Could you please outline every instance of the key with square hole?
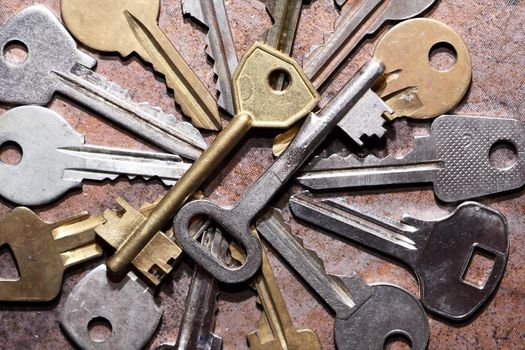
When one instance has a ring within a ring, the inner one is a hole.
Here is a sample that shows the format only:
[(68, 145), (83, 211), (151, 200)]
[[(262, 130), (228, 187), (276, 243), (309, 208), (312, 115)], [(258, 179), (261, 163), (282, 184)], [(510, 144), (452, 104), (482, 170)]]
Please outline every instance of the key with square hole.
[[(344, 112), (358, 100), (382, 74), (384, 66), (376, 60), (371, 60), (347, 84), (329, 104), (317, 114), (311, 113), (306, 120), (297, 136), (287, 150), (276, 160), (234, 206), (220, 206), (209, 200), (196, 200), (185, 205), (178, 213), (174, 220), (174, 231), (175, 239), (184, 251), (219, 280), (228, 283), (236, 283), (246, 281), (254, 275), (260, 266), (261, 260), (260, 243), (251, 231), (252, 223), (259, 213), (302, 165), (325, 139), (332, 129), (344, 115)], [(193, 219), (201, 216), (208, 217), (235, 238), (236, 241), (241, 241), (247, 257), (245, 262), (240, 268), (232, 269), (226, 266), (214, 257), (189, 235), (188, 226)], [(247, 247), (246, 243), (253, 244)]]
[(0, 144), (16, 144), (20, 147), (21, 159), (18, 163), (11, 165), (0, 162), (0, 174), (4, 179), (0, 185), (0, 195), (13, 202), (25, 205), (39, 205), (51, 202), (70, 190), (81, 186), (84, 179), (95, 180), (114, 179), (123, 174), (130, 178), (141, 177), (145, 179), (157, 176), (167, 185), (173, 185), (191, 165), (182, 161), (180, 157), (172, 154), (130, 150), (85, 144), (84, 136), (76, 132), (61, 116), (49, 109), (37, 106), (24, 106), (11, 109), (4, 113), (0, 119)]
[(216, 101), (160, 28), (157, 23), (160, 10), (160, 0), (61, 0), (61, 14), (67, 28), (80, 42), (93, 49), (105, 52), (118, 52), (124, 59), (133, 53), (137, 53), (143, 60), (152, 64), (154, 69), (166, 77), (167, 86), (173, 89), (176, 103), (180, 105), (183, 112), (191, 118), (194, 125), (200, 128), (211, 130), (218, 130), (222, 127)]
[[(346, 157), (334, 155), (328, 158), (314, 158), (297, 178), (301, 184), (315, 190), (413, 184), (418, 183), (433, 183), (434, 193), (438, 199), (447, 202), (457, 202), (520, 188), (525, 182), (525, 129), (522, 122), (512, 119), (466, 116), (446, 115), (438, 118), (432, 123), (430, 136), (416, 137), (413, 149), (409, 154), (400, 159), (389, 155), (383, 159), (371, 155), (365, 158), (359, 158), (351, 154)], [(510, 164), (498, 164), (491, 157), (491, 152), (503, 146), (515, 155)]]
[[(317, 199), (307, 192), (293, 196), (290, 200), (290, 207), (294, 215), (306, 221), (402, 261), (410, 267), (417, 277), (419, 283), (422, 304), (429, 310), (452, 321), (460, 321), (472, 317), (482, 308), (493, 294), (503, 276), (509, 252), (508, 229), (505, 217), (498, 212), (475, 202), (465, 202), (460, 205), (448, 216), (430, 221), (420, 220), (407, 215), (403, 216), (400, 222), (384, 218), (374, 217), (364, 213), (351, 206), (342, 198)], [(493, 266), (484, 283), (476, 284), (466, 281), (464, 277), (477, 250), (493, 258)]]
[[(119, 282), (109, 280), (106, 265), (100, 265), (83, 277), (73, 289), (67, 298), (60, 314), (60, 324), (63, 330), (76, 345), (85, 350), (112, 350), (116, 349), (139, 350), (144, 348), (150, 340), (158, 326), (162, 315), (162, 310), (151, 289), (142, 283), (133, 272), (130, 272)], [(91, 333), (89, 329), (96, 325), (104, 326), (109, 334), (105, 337)]]
[[(124, 273), (133, 259), (137, 256), (154, 234), (160, 230), (198, 189), (205, 180), (214, 174), (222, 162), (247, 133), (251, 128), (287, 128), (303, 117), (315, 107), (319, 99), (318, 94), (304, 75), (299, 65), (291, 58), (264, 44), (255, 43), (241, 61), (234, 75), (234, 95), (237, 114), (215, 140), (162, 200), (147, 220), (143, 221), (140, 226), (135, 229), (107, 262), (109, 269), (118, 275)], [(250, 270), (252, 275), (260, 265), (260, 243), (253, 237), (244, 231), (231, 233), (248, 251), (248, 266), (237, 269), (233, 274), (238, 277), (237, 273), (245, 278), (243, 271)], [(277, 91), (271, 88), (269, 80), (273, 74), (285, 74), (289, 79), (290, 83), (284, 91)], [(218, 280), (225, 281), (217, 275), (212, 273)], [(224, 268), (227, 274), (231, 270)]]
[[(96, 64), (96, 60), (80, 51), (70, 34), (50, 11), (42, 6), (32, 6), (25, 9), (12, 18), (0, 31), (0, 48), (4, 54), (0, 56), (0, 101), (7, 104), (20, 105), (32, 104), (48, 105), (56, 93), (64, 95), (145, 139), (166, 150), (190, 159), (196, 159), (207, 145), (201, 134), (189, 123), (178, 121), (174, 116), (146, 103), (137, 103), (131, 100), (130, 93), (91, 70)], [(25, 48), (28, 57), (22, 62), (11, 62), (6, 52), (18, 45)]]
[(348, 276), (339, 276), (331, 275), (326, 272), (322, 262), (315, 252), (305, 248), (301, 239), (293, 234), (284, 220), (280, 211), (275, 209), (270, 209), (257, 220), (257, 230), (292, 267), (335, 313), (335, 343), (339, 350), (382, 349), (389, 338), (396, 336), (401, 336), (408, 339), (412, 349), (426, 349), (429, 335), (429, 326), (427, 316), (418, 300), (408, 292), (396, 286), (388, 284), (377, 284), (369, 285), (356, 275)]

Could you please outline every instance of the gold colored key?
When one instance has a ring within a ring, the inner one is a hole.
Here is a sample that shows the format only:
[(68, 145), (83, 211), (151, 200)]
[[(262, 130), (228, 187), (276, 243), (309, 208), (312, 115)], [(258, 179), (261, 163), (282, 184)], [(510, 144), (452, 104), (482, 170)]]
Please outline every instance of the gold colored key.
[(160, 72), (166, 77), (167, 85), (174, 90), (175, 100), (182, 108), (183, 113), (191, 117), (194, 125), (200, 128), (211, 130), (218, 130), (222, 127), (216, 101), (159, 27), (157, 21), (160, 9), (160, 0), (61, 0), (61, 10), (63, 19), (70, 32), (81, 42), (91, 48), (106, 52), (118, 52), (122, 57), (126, 57), (135, 52), (145, 61), (151, 63), (156, 71)]
[[(236, 115), (229, 124), (217, 137), (213, 143), (187, 171), (153, 211), (147, 220), (143, 221), (125, 240), (107, 262), (108, 268), (116, 274), (123, 275), (127, 270), (129, 265), (153, 237), (156, 233), (160, 231), (177, 212), (191, 195), (198, 189), (207, 178), (214, 174), (217, 168), (250, 129), (255, 127), (268, 128), (287, 128), (306, 115), (314, 108), (319, 100), (319, 95), (297, 63), (288, 56), (264, 44), (256, 43), (243, 57), (233, 77), (233, 89)], [(273, 89), (269, 83), (276, 74), (285, 74), (288, 82), (283, 91)]]

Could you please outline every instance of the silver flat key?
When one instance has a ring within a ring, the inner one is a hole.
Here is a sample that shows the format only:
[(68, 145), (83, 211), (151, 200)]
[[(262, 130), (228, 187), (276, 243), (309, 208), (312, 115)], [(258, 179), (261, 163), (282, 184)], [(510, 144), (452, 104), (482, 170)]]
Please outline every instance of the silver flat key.
[(0, 55), (0, 102), (15, 105), (24, 105), (28, 104), (47, 105), (56, 93), (64, 95), (160, 147), (168, 151), (190, 159), (196, 159), (207, 146), (201, 134), (189, 123), (178, 121), (175, 117), (147, 104), (133, 102), (128, 92), (91, 70), (96, 64), (96, 60), (78, 50), (75, 41), (55, 16), (43, 6), (31, 6), (17, 14), (0, 31), (0, 47), (3, 51), (15, 44), (21, 45), (27, 49), (27, 59), (20, 63), (10, 63), (5, 55)]
[[(60, 315), (60, 323), (63, 330), (75, 344), (84, 350), (111, 350), (118, 349), (139, 350), (144, 348), (153, 335), (159, 324), (162, 315), (162, 311), (151, 290), (141, 282), (133, 272), (129, 272), (120, 282), (116, 283), (108, 279), (106, 265), (100, 265), (85, 276), (74, 288), (67, 298)], [(111, 334), (104, 339), (100, 338), (96, 334), (91, 335), (89, 328), (98, 323), (104, 325), (111, 330)]]
[[(432, 183), (436, 197), (445, 202), (456, 202), (511, 190), (521, 187), (525, 182), (525, 129), (522, 122), (512, 119), (446, 115), (438, 118), (432, 123), (430, 136), (416, 137), (413, 151), (401, 159), (390, 156), (380, 159), (374, 156), (358, 158), (352, 154), (346, 157), (335, 155), (328, 158), (316, 158), (304, 168), (304, 172), (297, 178), (300, 183), (312, 189), (326, 189), (349, 188), (422, 183)], [(504, 147), (515, 153), (514, 163), (500, 166), (490, 158), (491, 151)]]
[(428, 319), (421, 305), (415, 297), (406, 291), (396, 286), (385, 284), (379, 284), (369, 285), (356, 275), (348, 276), (337, 276), (328, 274), (325, 270), (322, 262), (315, 252), (305, 249), (300, 238), (292, 234), (290, 228), (285, 224), (280, 211), (271, 208), (268, 212), (257, 220), (257, 229), (266, 240), (292, 267), (335, 313), (335, 339), (337, 348), (341, 350), (347, 349), (358, 350), (383, 349), (385, 344), (390, 337), (398, 335), (408, 339), (413, 349), (425, 349), (428, 341), (429, 333)]
[(22, 159), (18, 163), (10, 165), (0, 162), (0, 175), (4, 179), (0, 185), (0, 195), (13, 202), (24, 205), (40, 205), (53, 201), (69, 190), (81, 186), (84, 179), (95, 180), (114, 179), (123, 174), (131, 178), (140, 177), (147, 179), (158, 176), (166, 185), (173, 185), (192, 164), (184, 162), (177, 155), (88, 145), (85, 144), (84, 136), (76, 132), (61, 116), (49, 109), (37, 106), (25, 106), (8, 110), (0, 119), (0, 145), (7, 143), (18, 145)]
[(193, 18), (208, 28), (206, 39), (206, 53), (213, 61), (213, 69), (217, 77), (216, 85), (219, 93), (219, 97), (217, 101), (218, 105), (231, 115), (235, 115), (232, 88), (232, 76), (238, 64), (238, 61), (233, 38), (226, 11), (224, 0), (184, 0), (182, 8), (184, 14), (190, 15)]
[[(352, 207), (343, 198), (317, 199), (308, 193), (301, 193), (290, 198), (290, 207), (294, 215), (308, 222), (400, 260), (409, 266), (417, 277), (420, 288), (421, 302), (428, 310), (453, 321), (462, 321), (475, 315), (484, 306), (494, 293), (504, 273), (509, 252), (508, 229), (505, 217), (498, 212), (476, 202), (464, 202), (451, 213), (445, 217), (429, 221), (420, 220), (406, 215), (399, 221), (371, 216)], [(464, 278), (472, 260), (476, 253), (492, 258), (492, 268), (484, 279), (484, 283), (474, 284)]]

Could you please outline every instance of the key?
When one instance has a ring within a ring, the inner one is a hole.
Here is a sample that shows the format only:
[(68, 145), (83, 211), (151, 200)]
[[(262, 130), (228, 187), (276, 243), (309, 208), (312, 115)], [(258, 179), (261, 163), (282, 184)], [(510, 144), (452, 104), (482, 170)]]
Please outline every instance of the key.
[(216, 101), (156, 23), (160, 10), (160, 0), (61, 0), (61, 7), (62, 17), (68, 29), (78, 41), (93, 49), (105, 52), (118, 52), (124, 59), (133, 53), (138, 54), (143, 60), (152, 64), (154, 69), (166, 77), (167, 86), (174, 91), (175, 102), (180, 105), (183, 113), (189, 116), (196, 127), (212, 130), (218, 130), (222, 127)]
[(315, 47), (304, 58), (303, 63), (304, 71), (318, 89), (342, 62), (347, 57), (352, 53), (365, 36), (374, 34), (385, 22), (406, 20), (419, 15), (431, 7), (437, 0), (404, 0), (400, 1), (392, 0), (362, 0), (356, 9), (350, 8), (355, 2), (339, 4), (342, 8), (340, 16), (337, 20), (333, 32), (326, 36), (324, 44)]
[(234, 107), (232, 85), (232, 76), (238, 64), (238, 61), (233, 38), (225, 7), (224, 0), (184, 0), (182, 7), (183, 13), (190, 16), (208, 28), (206, 39), (206, 53), (213, 61), (213, 69), (217, 77), (216, 85), (219, 93), (219, 97), (217, 101), (218, 105), (231, 115), (235, 115)]
[[(525, 130), (521, 122), (511, 119), (446, 115), (438, 118), (432, 123), (430, 136), (416, 137), (413, 150), (403, 158), (399, 159), (390, 155), (381, 159), (371, 155), (365, 158), (358, 158), (353, 155), (346, 157), (335, 155), (324, 159), (316, 158), (304, 168), (304, 172), (296, 179), (303, 185), (314, 190), (412, 184), (431, 182), (437, 198), (445, 202), (457, 202), (520, 188), (525, 182), (524, 165)], [(514, 152), (516, 158), (513, 164), (500, 167), (490, 159), (491, 151), (502, 146), (507, 147)]]
[[(162, 310), (151, 289), (143, 284), (133, 272), (129, 272), (121, 281), (115, 282), (108, 279), (106, 265), (101, 265), (88, 273), (73, 289), (67, 298), (60, 314), (60, 323), (63, 330), (72, 341), (80, 348), (86, 350), (109, 350), (120, 349), (139, 350), (144, 348), (152, 337), (160, 322)], [(89, 328), (96, 324), (102, 324), (111, 330), (111, 334), (105, 338), (90, 334)]]
[(43, 6), (30, 6), (15, 16), (0, 30), (0, 47), (6, 49), (17, 43), (27, 49), (28, 59), (21, 64), (12, 64), (4, 55), (0, 55), (0, 102), (16, 105), (25, 105), (29, 104), (48, 105), (56, 93), (63, 95), (164, 149), (190, 159), (196, 159), (207, 146), (201, 134), (189, 123), (178, 121), (174, 116), (146, 103), (137, 103), (131, 100), (130, 93), (91, 70), (96, 64), (96, 60), (78, 50), (72, 37), (52, 13)]
[[(428, 310), (452, 321), (460, 321), (470, 318), (478, 312), (493, 294), (503, 276), (509, 252), (508, 229), (505, 217), (498, 212), (475, 202), (465, 202), (460, 205), (448, 216), (430, 221), (420, 220), (407, 215), (403, 216), (400, 222), (371, 216), (359, 211), (340, 198), (317, 200), (308, 193), (301, 193), (290, 198), (290, 207), (294, 215), (306, 221), (402, 261), (411, 268), (417, 277), (420, 287), (421, 302)], [(474, 285), (463, 278), (476, 250), (494, 258), (493, 267), (484, 285)]]
[(157, 175), (167, 186), (174, 183), (191, 166), (176, 155), (142, 151), (132, 151), (124, 149), (90, 145), (86, 145), (83, 136), (75, 131), (61, 116), (49, 109), (37, 106), (24, 106), (8, 110), (0, 119), (0, 144), (13, 143), (19, 146), (22, 159), (16, 164), (10, 166), (0, 162), (0, 173), (4, 180), (0, 185), (0, 195), (13, 202), (25, 205), (39, 205), (51, 202), (70, 190), (81, 186), (84, 179), (95, 180), (114, 179), (121, 175), (125, 175), (132, 179), (137, 176), (148, 179)]
[[(109, 269), (118, 275), (126, 271), (130, 263), (155, 233), (159, 231), (209, 176), (213, 175), (220, 164), (251, 128), (285, 128), (290, 126), (308, 113), (317, 104), (319, 97), (294, 60), (287, 56), (263, 44), (256, 43), (242, 59), (234, 76), (234, 95), (237, 114), (215, 140), (162, 200), (148, 219), (135, 229), (107, 262)], [(252, 269), (256, 270), (260, 264), (260, 246), (258, 241), (242, 232), (236, 237), (247, 250)], [(271, 75), (281, 72), (289, 77), (290, 84), (285, 91), (275, 91), (269, 85), (268, 80)], [(212, 273), (217, 280), (225, 280)], [(255, 260), (250, 259), (255, 255)], [(242, 267), (238, 271), (244, 271)]]
[(426, 349), (429, 335), (428, 319), (419, 301), (412, 295), (406, 291), (396, 286), (388, 284), (380, 284), (368, 285), (357, 275), (347, 276), (337, 276), (328, 274), (325, 270), (322, 262), (315, 252), (305, 249), (300, 238), (292, 234), (290, 229), (285, 223), (279, 210), (271, 209), (257, 220), (257, 230), (278, 252), (335, 313), (335, 341), (338, 349), (382, 349), (388, 338), (397, 335), (408, 339), (412, 349)]
[[(228, 283), (236, 283), (245, 281), (252, 277), (259, 269), (262, 257), (260, 244), (251, 231), (252, 222), (258, 214), (301, 166), (324, 140), (332, 129), (344, 115), (344, 111), (355, 103), (381, 75), (384, 68), (380, 62), (373, 60), (365, 65), (360, 71), (323, 110), (317, 114), (310, 113), (301, 130), (288, 149), (276, 160), (234, 206), (222, 207), (211, 201), (202, 199), (187, 203), (178, 213), (173, 224), (175, 239), (185, 252), (198, 264), (202, 266), (212, 274), (218, 280)], [(246, 254), (246, 261), (240, 268), (230, 269), (215, 258), (188, 234), (189, 223), (195, 218), (201, 216), (208, 217), (232, 236), (237, 242), (241, 242)]]

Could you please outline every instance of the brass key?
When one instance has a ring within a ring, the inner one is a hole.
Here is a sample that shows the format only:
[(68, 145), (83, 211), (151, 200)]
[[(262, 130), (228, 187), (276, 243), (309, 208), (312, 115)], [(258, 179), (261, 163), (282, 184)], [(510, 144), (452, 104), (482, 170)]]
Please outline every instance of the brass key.
[(160, 0), (61, 0), (61, 10), (63, 19), (70, 32), (81, 42), (91, 48), (106, 52), (117, 52), (123, 57), (127, 57), (135, 51), (143, 60), (152, 64), (155, 70), (165, 75), (168, 86), (174, 90), (175, 100), (181, 106), (183, 113), (191, 117), (194, 125), (198, 127), (210, 130), (218, 130), (222, 127), (216, 101), (159, 27), (157, 21), (160, 9)]
[[(143, 220), (139, 226), (127, 237), (107, 263), (108, 268), (116, 274), (123, 275), (130, 264), (153, 237), (197, 190), (208, 177), (215, 173), (216, 169), (252, 127), (271, 128), (287, 128), (303, 117), (314, 108), (319, 100), (319, 96), (295, 60), (266, 45), (256, 42), (241, 61), (233, 77), (233, 87), (236, 115), (208, 149), (193, 164), (153, 211), (147, 220)], [(255, 254), (254, 259), (250, 259), (250, 264), (261, 264), (260, 243), (253, 237), (236, 237), (246, 249), (249, 257)], [(283, 91), (272, 90), (270, 83), (275, 74), (285, 74), (289, 83)]]

